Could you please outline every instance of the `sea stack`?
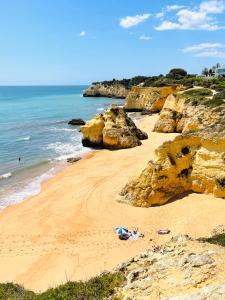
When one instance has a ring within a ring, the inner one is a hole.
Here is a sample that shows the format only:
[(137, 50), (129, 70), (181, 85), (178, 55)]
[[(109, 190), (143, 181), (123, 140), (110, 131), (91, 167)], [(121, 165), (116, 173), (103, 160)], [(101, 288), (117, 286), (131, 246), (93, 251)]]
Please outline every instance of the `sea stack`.
[(124, 108), (113, 105), (110, 109), (109, 109), (102, 115), (96, 115), (94, 118), (87, 122), (85, 126), (81, 126), (81, 131), (83, 135), (82, 144), (86, 147), (100, 148), (113, 149), (122, 149), (135, 147), (141, 145), (141, 140), (148, 138), (147, 134), (138, 129), (135, 124), (130, 117), (128, 117), (124, 109)]

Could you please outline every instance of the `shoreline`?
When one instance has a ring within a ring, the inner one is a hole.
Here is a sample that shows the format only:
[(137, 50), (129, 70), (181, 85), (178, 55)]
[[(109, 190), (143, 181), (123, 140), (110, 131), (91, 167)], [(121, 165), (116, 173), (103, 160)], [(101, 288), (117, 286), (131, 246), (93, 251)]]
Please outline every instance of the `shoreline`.
[[(99, 150), (89, 153), (85, 158), (70, 166), (42, 184), (42, 189), (40, 193), (20, 203), (4, 209), (0, 214), (0, 266), (0, 282), (15, 282), (35, 291), (42, 291), (68, 281), (85, 280), (106, 270), (112, 270), (116, 265), (129, 259), (144, 250), (168, 241), (171, 237), (181, 233), (197, 237), (209, 235), (213, 228), (224, 223), (225, 213), (225, 201), (219, 198), (215, 198), (211, 195), (191, 194), (160, 207), (140, 208), (117, 202), (120, 198), (119, 193), (125, 184), (143, 168), (154, 155), (154, 150), (165, 141), (172, 139), (178, 134), (167, 134), (151, 132), (158, 115), (144, 116), (138, 126), (149, 134), (149, 139), (143, 141), (143, 145), (134, 148), (114, 151), (104, 150)], [(145, 237), (136, 241), (120, 241), (114, 230), (117, 226), (124, 226), (129, 228), (138, 227)], [(172, 234), (165, 236), (159, 236), (156, 231), (160, 229), (170, 229)], [(212, 214), (216, 217), (212, 220), (207, 217)]]
[[(27, 200), (31, 197), (36, 196), (40, 193), (42, 189), (42, 185), (49, 180), (53, 178), (58, 174), (62, 172), (66, 169), (72, 165), (66, 161), (68, 159), (63, 160), (55, 158), (50, 160), (50, 159), (45, 161), (50, 165), (46, 168), (44, 172), (40, 172), (35, 175), (31, 177), (31, 181), (27, 178), (19, 192), (11, 192), (8, 196), (8, 191), (0, 199), (0, 212), (10, 206), (15, 205)], [(80, 157), (83, 159), (88, 156), (97, 149), (87, 148), (83, 147), (83, 151), (79, 151), (78, 153), (64, 155), (70, 157)], [(145, 116), (133, 112), (128, 114), (136, 124), (137, 126)], [(2, 177), (2, 181), (8, 178), (12, 178), (12, 172), (7, 174), (3, 174), (3, 176), (9, 174), (11, 175), (7, 177)], [(28, 167), (33, 171), (36, 166)], [(33, 190), (29, 190), (29, 186), (33, 186)], [(7, 199), (14, 199), (18, 200), (11, 201)], [(28, 194), (22, 197), (21, 194)], [(42, 165), (42, 162), (38, 165)], [(35, 181), (36, 185), (34, 186)], [(22, 171), (25, 172), (25, 170)], [(80, 143), (81, 145), (81, 140)]]

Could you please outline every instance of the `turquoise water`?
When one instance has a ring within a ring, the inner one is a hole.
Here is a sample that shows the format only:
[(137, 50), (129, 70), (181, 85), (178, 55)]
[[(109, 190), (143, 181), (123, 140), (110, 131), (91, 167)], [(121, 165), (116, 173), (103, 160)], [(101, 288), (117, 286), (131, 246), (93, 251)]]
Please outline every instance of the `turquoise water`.
[(20, 201), (30, 195), (36, 194), (40, 189), (40, 183), (53, 175), (64, 165), (67, 158), (77, 155), (81, 155), (89, 150), (81, 146), (81, 135), (77, 126), (71, 126), (67, 124), (70, 119), (75, 118), (82, 118), (86, 120), (90, 119), (95, 113), (100, 113), (112, 103), (122, 104), (123, 100), (119, 100), (104, 98), (83, 98), (82, 93), (86, 86), (44, 86), (42, 87), (0, 87), (0, 209), (12, 204)]

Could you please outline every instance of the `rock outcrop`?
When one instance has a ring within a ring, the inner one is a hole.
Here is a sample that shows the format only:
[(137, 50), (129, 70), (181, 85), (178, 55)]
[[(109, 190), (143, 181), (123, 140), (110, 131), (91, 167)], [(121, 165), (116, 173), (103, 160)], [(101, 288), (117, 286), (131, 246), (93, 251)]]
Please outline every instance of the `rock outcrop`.
[(124, 99), (128, 95), (129, 91), (130, 90), (123, 85), (121, 84), (109, 84), (111, 85), (100, 83), (96, 83), (98, 84), (92, 84), (89, 88), (84, 91), (83, 96), (86, 97), (104, 97), (115, 98)]
[(172, 141), (166, 142), (155, 151), (155, 159), (149, 162), (146, 168), (143, 169), (139, 175), (125, 186), (121, 193), (123, 200), (135, 206), (149, 207), (155, 205), (160, 205), (165, 203), (177, 196), (185, 192), (212, 193), (214, 196), (224, 198), (225, 194), (225, 126), (224, 122), (221, 121), (199, 132), (178, 136)]
[(213, 91), (207, 89), (201, 88), (196, 89), (192, 89), (182, 92), (175, 94), (169, 96), (165, 102), (163, 109), (162, 109), (158, 120), (155, 126), (154, 131), (159, 132), (172, 133), (170, 132), (186, 133), (196, 131), (205, 128), (210, 125), (212, 125), (222, 119), (225, 113), (225, 102), (224, 104), (225, 94), (223, 97), (217, 96), (218, 95), (213, 96)]
[(115, 269), (123, 273), (126, 279), (126, 284), (118, 289), (117, 294), (119, 299), (130, 300), (145, 300), (149, 299), (160, 300), (188, 300), (194, 299), (198, 300), (215, 299), (225, 299), (225, 274), (224, 261), (225, 249), (218, 246), (200, 242), (181, 235), (172, 239), (167, 243), (155, 249), (150, 249), (143, 252), (139, 255), (124, 263)]
[(85, 125), (85, 121), (84, 120), (79, 118), (80, 119), (73, 119), (68, 122), (69, 125)]
[(138, 129), (133, 121), (127, 115), (125, 111), (122, 107), (113, 106), (102, 115), (97, 115), (91, 120), (85, 123), (87, 124), (81, 127), (81, 131), (83, 135), (82, 144), (86, 147), (100, 148), (113, 149), (122, 149), (135, 147), (141, 145), (141, 140), (148, 138), (147, 134)]
[(136, 86), (132, 88), (127, 97), (125, 101), (125, 107), (126, 111), (141, 111), (149, 113), (155, 113), (161, 111), (165, 102), (167, 97), (171, 94), (173, 94), (181, 90), (183, 87), (178, 85), (175, 85), (171, 86), (167, 86), (159, 88), (155, 87), (144, 87)]

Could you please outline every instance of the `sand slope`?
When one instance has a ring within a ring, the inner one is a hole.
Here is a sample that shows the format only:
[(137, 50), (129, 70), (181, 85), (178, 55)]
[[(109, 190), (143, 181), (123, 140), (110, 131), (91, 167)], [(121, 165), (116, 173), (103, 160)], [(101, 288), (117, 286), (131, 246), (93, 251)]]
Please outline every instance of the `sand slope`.
[[(141, 250), (166, 241), (170, 236), (157, 236), (156, 231), (162, 228), (170, 228), (173, 235), (180, 233), (187, 233), (195, 237), (208, 234), (216, 225), (225, 223), (225, 200), (215, 198), (209, 195), (192, 194), (161, 207), (156, 207), (147, 209), (128, 206), (117, 202), (119, 192), (129, 179), (153, 157), (154, 149), (164, 141), (173, 138), (176, 134), (163, 134), (151, 132), (157, 116), (147, 116), (141, 122), (139, 127), (149, 133), (149, 139), (143, 142), (142, 146), (127, 150), (111, 151), (104, 150), (95, 152), (86, 158), (71, 166), (44, 184), (41, 193), (20, 204), (8, 208), (0, 213), (0, 282), (12, 281), (22, 284), (26, 287), (38, 291), (60, 284), (68, 280), (86, 279), (103, 271), (112, 269), (117, 264), (140, 252)], [(120, 225), (129, 227), (136, 226), (145, 234), (145, 239), (136, 241), (119, 241), (113, 229)]]

